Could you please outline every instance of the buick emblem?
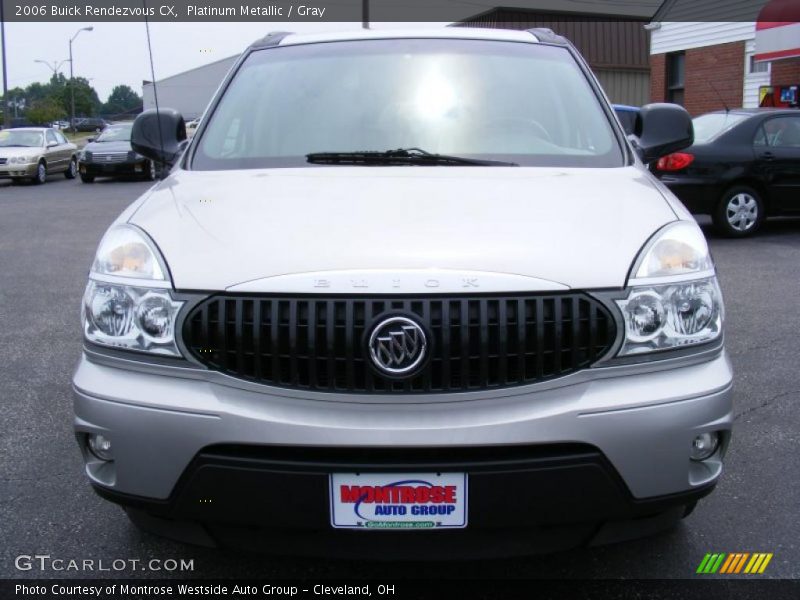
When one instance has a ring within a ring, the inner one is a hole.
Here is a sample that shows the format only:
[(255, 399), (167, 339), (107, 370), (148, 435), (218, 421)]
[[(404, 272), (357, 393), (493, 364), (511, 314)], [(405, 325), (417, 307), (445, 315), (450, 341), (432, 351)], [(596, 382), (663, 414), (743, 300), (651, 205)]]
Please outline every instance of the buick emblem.
[(370, 336), (368, 345), (372, 361), (379, 371), (391, 376), (400, 376), (410, 373), (420, 365), (426, 356), (427, 344), (425, 333), (421, 326), (414, 321), (406, 317), (394, 316), (381, 321), (373, 330)]

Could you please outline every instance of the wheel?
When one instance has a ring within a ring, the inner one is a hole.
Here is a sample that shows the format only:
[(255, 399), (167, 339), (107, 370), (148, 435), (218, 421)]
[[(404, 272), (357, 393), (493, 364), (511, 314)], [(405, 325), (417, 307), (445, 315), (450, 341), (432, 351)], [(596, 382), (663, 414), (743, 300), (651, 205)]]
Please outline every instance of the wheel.
[(70, 161), (69, 165), (67, 169), (64, 174), (67, 179), (75, 179), (77, 175), (78, 169), (77, 163), (77, 159), (73, 157)]
[(758, 192), (752, 188), (745, 186), (734, 186), (726, 191), (723, 195), (713, 217), (714, 224), (721, 233), (729, 237), (743, 237), (754, 234), (764, 220), (764, 205)]
[(37, 166), (36, 173), (32, 179), (33, 184), (45, 184), (47, 177), (47, 170), (46, 165), (44, 161), (40, 161)]
[(154, 181), (157, 177), (157, 169), (155, 161), (146, 161), (143, 177), (146, 180), (150, 181)]
[(94, 183), (95, 179), (95, 177), (96, 176), (83, 173), (80, 173), (80, 178), (83, 183)]

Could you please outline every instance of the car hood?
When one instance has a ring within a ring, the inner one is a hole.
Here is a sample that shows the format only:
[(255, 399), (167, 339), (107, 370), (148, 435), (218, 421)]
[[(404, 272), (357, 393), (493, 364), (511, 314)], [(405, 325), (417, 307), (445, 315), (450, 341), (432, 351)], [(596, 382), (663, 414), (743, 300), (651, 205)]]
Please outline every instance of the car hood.
[(83, 149), (91, 153), (98, 152), (124, 152), (131, 151), (131, 145), (129, 141), (115, 141), (111, 142), (94, 142), (87, 144)]
[(453, 275), (447, 286), (478, 288), (471, 291), (519, 291), (523, 289), (604, 288), (624, 286), (631, 264), (650, 235), (677, 217), (648, 174), (635, 167), (600, 169), (433, 167), (326, 167), (215, 172), (177, 171), (154, 188), (129, 221), (148, 232), (164, 255), (177, 290), (341, 291), (341, 282), (357, 291), (413, 291), (400, 284), (406, 274), (428, 288), (435, 288), (440, 274)]
[(42, 154), (44, 148), (38, 147), (0, 147), (0, 158), (8, 158), (20, 156), (30, 156)]

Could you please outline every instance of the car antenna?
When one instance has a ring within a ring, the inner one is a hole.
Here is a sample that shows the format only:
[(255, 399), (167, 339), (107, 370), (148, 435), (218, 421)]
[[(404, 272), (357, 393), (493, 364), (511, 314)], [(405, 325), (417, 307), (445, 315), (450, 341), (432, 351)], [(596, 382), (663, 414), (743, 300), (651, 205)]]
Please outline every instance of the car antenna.
[(722, 103), (725, 109), (726, 113), (730, 113), (730, 109), (729, 107), (716, 88), (711, 80), (709, 78), (708, 82), (710, 86), (715, 93), (720, 102)]
[[(153, 90), (155, 106), (158, 117), (157, 120), (161, 155), (165, 157), (164, 144), (164, 138), (162, 130), (162, 126), (160, 116), (157, 88), (157, 84), (154, 69), (154, 64), (149, 25), (149, 21), (147, 15), (147, 7), (146, 0), (142, 0), (143, 8), (143, 12), (146, 29), (147, 41)], [(162, 163), (160, 171), (160, 178), (163, 180), (166, 176), (166, 170)]]

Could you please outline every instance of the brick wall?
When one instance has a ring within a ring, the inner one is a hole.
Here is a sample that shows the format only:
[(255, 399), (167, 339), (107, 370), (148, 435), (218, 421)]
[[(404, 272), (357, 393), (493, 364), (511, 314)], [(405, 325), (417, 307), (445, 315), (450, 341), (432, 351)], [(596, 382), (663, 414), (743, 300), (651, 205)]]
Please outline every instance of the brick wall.
[(745, 42), (741, 41), (702, 48), (691, 49), (686, 51), (686, 68), (685, 107), (692, 116), (724, 108), (724, 104), (732, 108), (742, 106), (744, 77)]
[(794, 58), (775, 61), (771, 63), (771, 85), (778, 86), (783, 85), (800, 84), (800, 58)]
[[(743, 98), (745, 44), (743, 41), (686, 50), (684, 99), (686, 108), (692, 116), (723, 108), (723, 102), (732, 108), (742, 106)], [(651, 101), (656, 102), (666, 100), (666, 54), (659, 54), (650, 56), (651, 72)]]
[(650, 55), (650, 102), (664, 102), (666, 89), (666, 54)]

